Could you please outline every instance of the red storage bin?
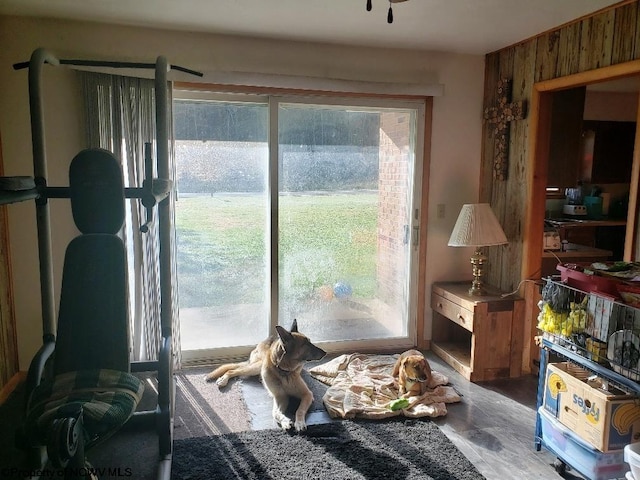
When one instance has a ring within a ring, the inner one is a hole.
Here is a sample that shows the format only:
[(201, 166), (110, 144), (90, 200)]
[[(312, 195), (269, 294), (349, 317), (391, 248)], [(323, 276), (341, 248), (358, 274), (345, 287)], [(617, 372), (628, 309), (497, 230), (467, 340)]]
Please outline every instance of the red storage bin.
[(603, 295), (617, 300), (621, 298), (618, 289), (618, 285), (620, 281), (614, 278), (584, 272), (579, 269), (590, 267), (590, 264), (557, 264), (557, 270), (560, 271), (561, 280), (571, 287), (591, 293), (591, 292)]

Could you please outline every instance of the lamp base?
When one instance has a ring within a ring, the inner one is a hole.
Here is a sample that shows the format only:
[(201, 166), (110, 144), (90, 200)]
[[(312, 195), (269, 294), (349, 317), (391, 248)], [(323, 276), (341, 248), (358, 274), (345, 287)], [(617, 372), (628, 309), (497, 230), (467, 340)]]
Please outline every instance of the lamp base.
[(469, 294), (474, 296), (478, 296), (486, 294), (486, 290), (484, 288), (482, 280), (483, 272), (483, 266), (487, 258), (478, 248), (472, 257), (471, 256), (470, 262), (472, 266), (473, 279), (472, 284), (468, 292)]
[(487, 293), (483, 286), (477, 286), (472, 283), (472, 285), (469, 289), (468, 291), (469, 295), (476, 296), (482, 296), (486, 294)]

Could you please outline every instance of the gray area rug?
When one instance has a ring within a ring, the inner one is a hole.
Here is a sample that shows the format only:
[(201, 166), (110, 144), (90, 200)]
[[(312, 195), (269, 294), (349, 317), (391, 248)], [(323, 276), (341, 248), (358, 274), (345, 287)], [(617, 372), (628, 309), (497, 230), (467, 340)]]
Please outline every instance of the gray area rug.
[(342, 480), (346, 479), (463, 480), (477, 480), (485, 478), (439, 429), (437, 425), (428, 420), (393, 419), (385, 421), (343, 421), (310, 426), (306, 432), (299, 434), (275, 429), (175, 440), (174, 445), (172, 478), (176, 480), (287, 479), (296, 480), (303, 479)]

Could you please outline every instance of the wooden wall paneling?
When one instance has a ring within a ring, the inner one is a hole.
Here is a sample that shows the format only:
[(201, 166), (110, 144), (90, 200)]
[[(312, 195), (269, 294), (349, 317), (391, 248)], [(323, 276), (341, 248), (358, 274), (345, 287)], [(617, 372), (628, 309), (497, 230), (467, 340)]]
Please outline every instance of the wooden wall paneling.
[(616, 9), (613, 32), (614, 35), (612, 44), (611, 61), (613, 64), (625, 62), (634, 59), (634, 41), (637, 42), (636, 38), (640, 28), (638, 25), (640, 18), (638, 15), (638, 3), (632, 3)]
[(593, 17), (592, 30), (594, 37), (595, 44), (593, 49), (593, 53), (598, 55), (593, 58), (594, 63), (592, 68), (599, 68), (611, 65), (612, 61), (612, 49), (614, 36), (615, 18), (615, 10), (612, 9), (604, 12), (599, 15)]
[[(494, 181), (493, 172), (494, 172), (495, 138), (491, 125), (485, 122), (483, 130), (488, 141), (484, 143), (481, 163), (479, 201), (490, 203), (498, 219), (502, 224), (502, 206), (496, 206), (495, 195), (501, 196), (497, 193), (501, 188), (501, 182)], [(498, 97), (496, 87), (499, 80), (503, 76), (504, 66), (509, 60), (509, 55), (496, 54), (487, 56), (485, 67), (485, 82), (484, 93), (485, 97), (484, 108), (491, 107), (497, 105)], [(487, 283), (499, 287), (500, 272), (503, 270), (501, 265), (502, 257), (495, 251), (504, 247), (485, 248), (485, 253), (488, 258), (488, 267), (485, 271)]]
[(590, 69), (592, 53), (589, 50), (591, 46), (590, 38), (591, 36), (591, 29), (592, 19), (588, 18), (580, 23), (581, 31), (581, 41), (579, 45), (579, 51), (577, 52), (579, 57), (579, 71), (584, 71)]
[[(509, 129), (509, 167), (507, 180), (498, 181), (494, 181), (490, 201), (492, 208), (498, 219), (503, 226), (512, 220), (509, 216), (508, 201), (509, 185), (512, 183), (513, 157), (512, 149), (519, 147), (513, 142), (514, 124), (518, 122), (511, 122)], [(502, 290), (510, 290), (510, 279), (503, 277), (502, 273), (505, 269), (504, 263), (509, 261), (509, 255), (510, 245), (487, 248), (485, 252), (488, 258), (487, 278), (488, 283)], [(514, 49), (499, 51), (499, 78), (506, 78), (512, 80), (512, 100), (514, 99), (513, 94), (513, 76), (515, 57), (515, 53)], [(496, 86), (494, 83), (494, 92)]]
[(581, 27), (580, 23), (576, 23), (565, 26), (559, 33), (559, 52), (562, 52), (557, 62), (556, 71), (554, 77), (563, 76), (573, 74), (579, 71), (580, 61), (580, 56), (575, 54), (575, 46), (580, 45), (581, 33)]
[(640, 59), (640, 2), (636, 4), (637, 11), (636, 14), (636, 31), (634, 40), (633, 45), (633, 50), (632, 59)]
[[(483, 122), (483, 139), (481, 153), (480, 183), (479, 190), (479, 201), (482, 202), (490, 203), (491, 199), (493, 184), (493, 167), (495, 151), (494, 146), (495, 144), (491, 125), (487, 122)], [(499, 79), (499, 62), (500, 58), (498, 54), (489, 54), (485, 60), (484, 97), (483, 115), (484, 109), (493, 106), (497, 103), (497, 94), (495, 86)]]
[(548, 32), (531, 41), (536, 43), (536, 55), (535, 62), (536, 70), (535, 82), (537, 82), (551, 78), (555, 75), (557, 68), (560, 32), (557, 29), (556, 31)]
[(609, 10), (596, 16), (583, 20), (582, 25), (580, 48), (580, 71), (590, 70), (607, 66), (611, 64), (611, 51), (613, 40), (614, 16), (614, 10)]
[(635, 59), (640, 59), (640, 2), (635, 4), (637, 10), (636, 19), (636, 31), (634, 39), (633, 47), (633, 51), (632, 58)]
[[(522, 232), (526, 201), (526, 197), (521, 194), (522, 186), (526, 184), (528, 154), (526, 140), (529, 127), (528, 112), (524, 119), (516, 121), (511, 124), (510, 137), (510, 159), (509, 176), (505, 186), (504, 216), (501, 220), (510, 243), (495, 254), (501, 254), (502, 269), (500, 273), (501, 277), (496, 285), (505, 291), (513, 291), (517, 289), (520, 279), (519, 272), (509, 266), (522, 264)], [(514, 50), (512, 75), (512, 99), (516, 101), (523, 100), (528, 103), (530, 92), (535, 74), (535, 64), (536, 46), (532, 41), (516, 46)], [(503, 272), (509, 272), (506, 276)]]

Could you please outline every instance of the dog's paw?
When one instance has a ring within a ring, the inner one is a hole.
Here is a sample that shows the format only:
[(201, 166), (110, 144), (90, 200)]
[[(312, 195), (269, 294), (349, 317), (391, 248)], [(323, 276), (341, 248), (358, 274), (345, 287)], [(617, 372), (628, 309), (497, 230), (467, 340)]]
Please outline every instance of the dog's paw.
[(285, 417), (280, 422), (280, 427), (284, 430), (290, 430), (293, 425), (291, 420), (290, 419)]
[(294, 425), (297, 432), (306, 431), (307, 427), (306, 422), (303, 420), (298, 420), (300, 421), (296, 421)]
[(229, 379), (226, 374), (217, 379), (216, 382), (216, 383), (219, 387), (223, 387), (227, 385), (229, 380)]
[(211, 382), (215, 380), (215, 377), (211, 374), (213, 373), (208, 373), (210, 374), (205, 375), (205, 378), (204, 376), (206, 382)]

